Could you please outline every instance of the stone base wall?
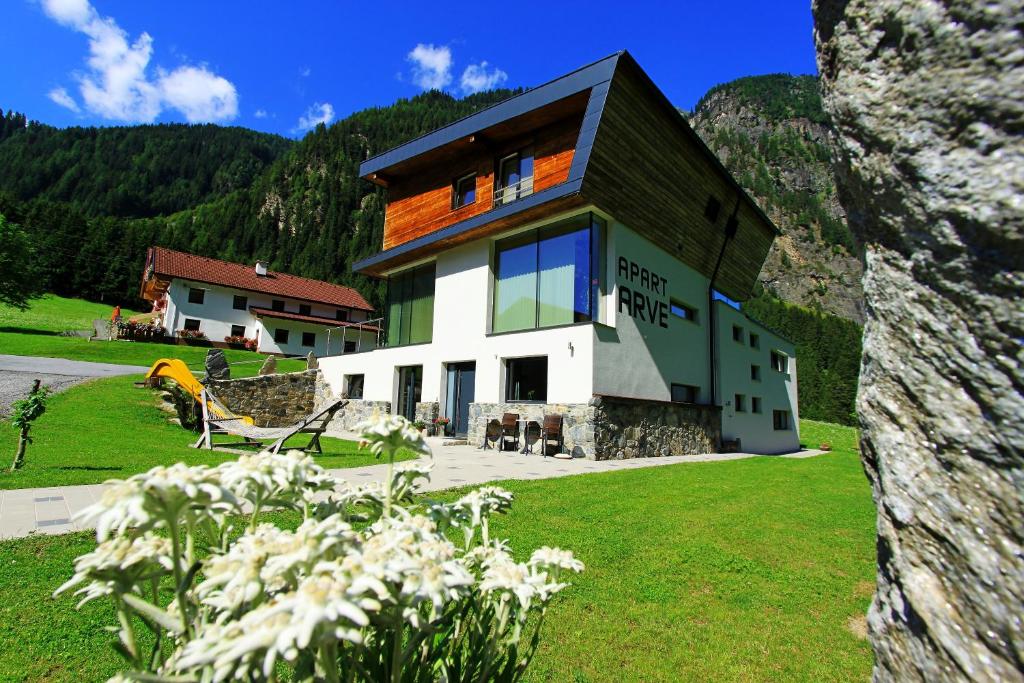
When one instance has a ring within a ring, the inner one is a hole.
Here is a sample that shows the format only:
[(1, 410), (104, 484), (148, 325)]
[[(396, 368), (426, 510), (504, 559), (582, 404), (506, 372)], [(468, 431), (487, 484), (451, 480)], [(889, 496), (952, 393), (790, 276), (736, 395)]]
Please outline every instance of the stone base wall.
[(434, 426), (433, 422), (439, 415), (439, 402), (421, 402), (415, 404), (415, 417), (414, 421), (421, 420), (427, 425), (428, 433), (431, 433)]
[(373, 401), (358, 399), (347, 399), (348, 403), (343, 408), (337, 412), (328, 427), (326, 434), (335, 436), (345, 432), (350, 433), (355, 431), (355, 426), (370, 417), (376, 412), (386, 414), (391, 412), (391, 403), (387, 401)]
[(210, 391), (233, 412), (252, 417), (256, 426), (265, 427), (276, 427), (290, 425), (308, 416), (313, 410), (316, 395), (317, 371), (305, 371), (293, 373), (284, 373), (229, 380), (209, 381), (207, 385)]
[(578, 457), (601, 460), (700, 454), (717, 452), (721, 441), (721, 411), (716, 407), (613, 397), (597, 396), (587, 404), (540, 404), (478, 403), (470, 404), (468, 439), (471, 445), (482, 444), (487, 423), (492, 419), (500, 420), (504, 412), (518, 413), (520, 418), (543, 423), (544, 414), (559, 414), (563, 416), (563, 434), (566, 451)]
[(592, 412), (591, 408), (586, 404), (540, 404), (518, 403), (471, 403), (469, 407), (469, 422), (467, 439), (470, 445), (479, 446), (483, 441), (487, 423), (492, 419), (501, 420), (504, 413), (518, 413), (521, 419), (535, 421), (542, 425), (545, 414), (559, 414), (563, 416), (563, 437), (566, 450), (576, 457), (594, 458)]
[(721, 412), (718, 407), (600, 396), (592, 399), (595, 458), (599, 460), (698, 454), (718, 452), (721, 441)]

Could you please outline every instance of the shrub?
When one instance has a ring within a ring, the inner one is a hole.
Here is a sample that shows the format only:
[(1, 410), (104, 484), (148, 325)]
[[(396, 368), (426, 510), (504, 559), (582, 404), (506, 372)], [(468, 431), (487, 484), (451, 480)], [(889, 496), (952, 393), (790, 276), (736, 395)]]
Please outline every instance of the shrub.
[[(428, 475), (430, 465), (393, 466), (394, 456), (401, 449), (430, 454), (421, 434), (401, 416), (383, 416), (360, 425), (366, 446), (389, 463), (384, 482), (355, 486), (336, 480), (302, 453), (250, 455), (214, 468), (180, 464), (158, 468), (113, 484), (79, 519), (97, 524), (97, 548), (75, 560), (75, 573), (56, 593), (75, 588), (83, 603), (100, 598), (111, 599), (119, 620), (117, 648), (133, 670), (120, 680), (273, 681), (282, 662), (302, 681), (512, 681), (520, 679), (538, 646), (545, 612), (553, 596), (565, 588), (564, 576), (584, 568), (571, 552), (541, 547), (525, 563), (513, 560), (507, 542), (489, 537), (489, 515), (509, 511), (513, 495), (497, 487), (483, 487), (451, 503), (416, 503), (416, 481)], [(304, 521), (293, 532), (261, 520), (265, 511), (284, 508), (301, 512)], [(134, 629), (140, 622), (155, 635), (158, 646), (143, 652)], [(159, 600), (161, 583), (174, 591), (170, 605)], [(231, 528), (242, 514), (247, 529), (239, 536)]]
[(207, 339), (205, 333), (200, 330), (183, 329), (185, 328), (177, 330), (177, 336), (187, 342), (198, 341), (206, 341)]
[(243, 348), (251, 351), (255, 351), (257, 347), (257, 342), (255, 339), (251, 339), (244, 336), (228, 336), (224, 337), (224, 341), (230, 346), (236, 348)]

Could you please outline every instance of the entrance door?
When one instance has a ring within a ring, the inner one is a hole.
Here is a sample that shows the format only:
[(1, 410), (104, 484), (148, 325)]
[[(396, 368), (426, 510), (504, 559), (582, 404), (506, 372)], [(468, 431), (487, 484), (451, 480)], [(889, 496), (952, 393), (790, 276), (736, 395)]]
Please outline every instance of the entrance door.
[(468, 432), (469, 406), (474, 400), (475, 384), (475, 362), (447, 364), (446, 416), (452, 420), (449, 429), (455, 436), (466, 436)]
[(398, 412), (409, 420), (414, 422), (416, 403), (421, 402), (422, 376), (422, 365), (399, 367), (399, 391)]

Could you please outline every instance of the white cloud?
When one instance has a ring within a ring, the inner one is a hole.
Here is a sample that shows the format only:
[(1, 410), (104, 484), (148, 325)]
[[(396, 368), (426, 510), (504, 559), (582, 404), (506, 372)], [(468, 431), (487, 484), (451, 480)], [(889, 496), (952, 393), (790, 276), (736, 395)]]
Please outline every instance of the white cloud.
[(329, 103), (316, 103), (309, 107), (304, 115), (299, 120), (295, 131), (305, 131), (313, 128), (322, 123), (326, 125), (333, 121), (335, 114), (333, 106)]
[(268, 114), (265, 109), (257, 109), (254, 113), (254, 117), (260, 119), (267, 118)]
[(407, 55), (407, 59), (412, 65), (412, 79), (414, 83), (425, 90), (434, 89), (442, 89), (451, 82), (452, 55), (449, 47), (420, 43)]
[(488, 62), (484, 61), (479, 64), (472, 64), (466, 67), (460, 79), (460, 87), (464, 94), (471, 94), (486, 90), (492, 89), (505, 82), (508, 78), (507, 73), (496, 67), (488, 72)]
[(311, 74), (311, 69), (309, 66), (305, 66), (300, 69), (299, 75), (304, 78), (310, 76)]
[(55, 103), (72, 111), (77, 113), (80, 112), (80, 107), (68, 93), (64, 87), (55, 87), (46, 95)]
[(230, 120), (237, 116), (238, 92), (231, 82), (211, 72), (204, 66), (182, 66), (169, 72), (158, 68), (156, 81), (146, 75), (152, 55), (153, 38), (145, 31), (131, 44), (127, 33), (110, 17), (101, 17), (88, 0), (42, 0), (43, 11), (57, 22), (87, 36), (89, 40), (88, 72), (78, 77), (83, 106), (87, 111), (108, 119), (135, 122), (151, 122), (166, 108), (178, 110), (189, 122)]

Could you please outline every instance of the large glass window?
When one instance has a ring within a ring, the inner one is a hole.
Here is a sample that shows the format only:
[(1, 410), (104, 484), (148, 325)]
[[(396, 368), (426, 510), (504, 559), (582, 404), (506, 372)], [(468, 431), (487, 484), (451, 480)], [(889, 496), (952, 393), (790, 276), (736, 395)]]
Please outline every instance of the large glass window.
[(547, 356), (510, 359), (507, 362), (506, 394), (506, 402), (547, 402), (547, 379), (548, 361)]
[(601, 223), (591, 214), (585, 214), (501, 241), (496, 245), (495, 287), (492, 331), (503, 332), (576, 323), (595, 319), (600, 290), (600, 249)]
[(388, 284), (387, 331), (387, 345), (392, 346), (429, 342), (432, 337), (435, 269), (433, 263), (415, 268), (389, 278)]
[(497, 185), (495, 189), (494, 205), (499, 206), (531, 194), (533, 190), (534, 159), (532, 150), (527, 149), (520, 152), (504, 157), (499, 162)]

